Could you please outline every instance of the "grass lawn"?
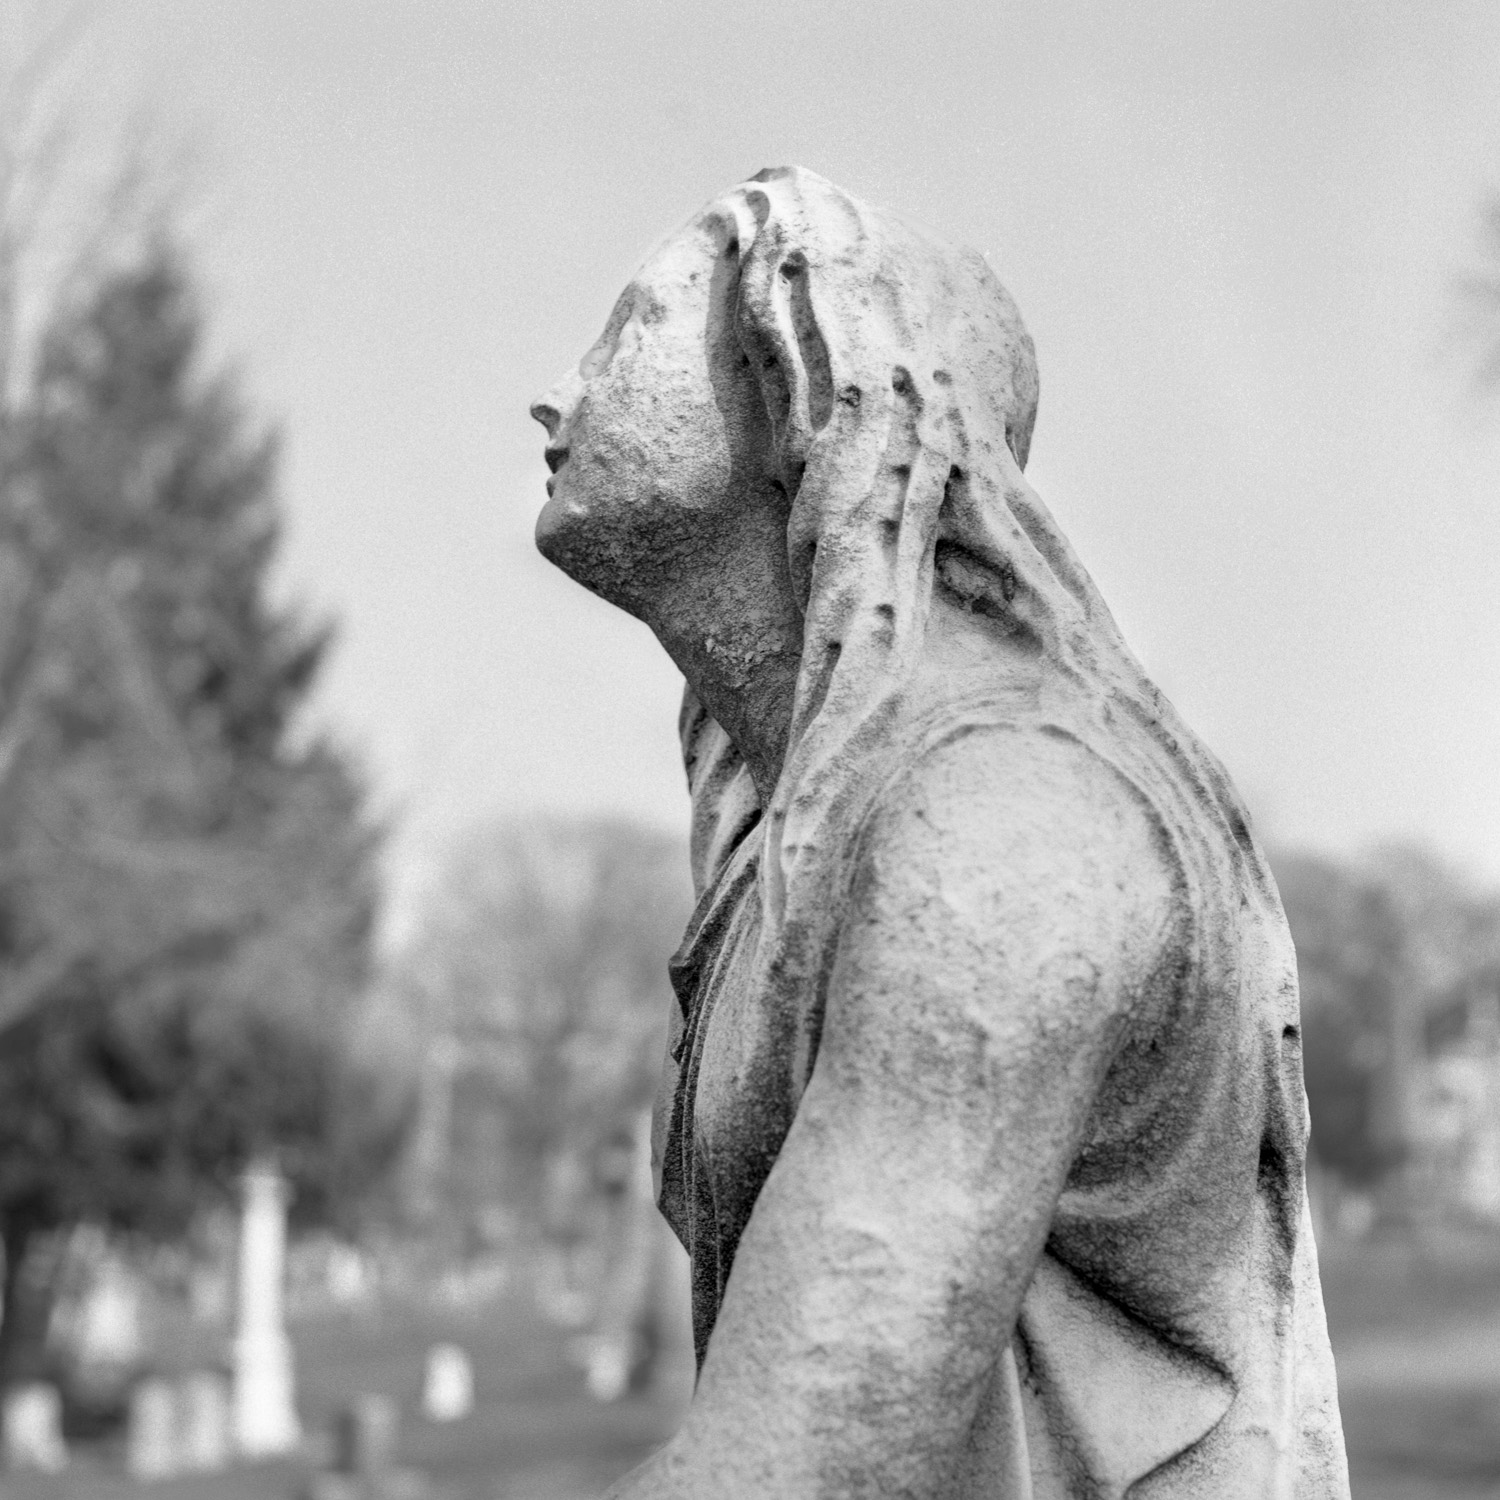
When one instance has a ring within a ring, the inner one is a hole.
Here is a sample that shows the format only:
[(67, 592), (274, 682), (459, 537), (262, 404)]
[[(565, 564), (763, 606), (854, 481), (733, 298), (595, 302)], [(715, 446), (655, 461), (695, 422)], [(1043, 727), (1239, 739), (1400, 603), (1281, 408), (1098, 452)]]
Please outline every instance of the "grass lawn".
[[(313, 1448), (341, 1405), (362, 1390), (388, 1393), (403, 1406), (402, 1463), (428, 1476), (431, 1500), (584, 1500), (597, 1495), (669, 1434), (681, 1415), (682, 1381), (676, 1398), (597, 1405), (585, 1395), (580, 1374), (565, 1356), (565, 1338), (541, 1319), (518, 1292), (471, 1314), (400, 1311), (375, 1322), (342, 1315), (303, 1320), (295, 1328), (300, 1404)], [(1324, 1251), (1324, 1279), (1356, 1500), (1500, 1500), (1500, 1237), (1449, 1238), (1423, 1248), (1380, 1242)], [(70, 1472), (56, 1479), (10, 1476), (0, 1493), (7, 1500), (292, 1500), (305, 1483), (312, 1461), (244, 1467), (222, 1475), (140, 1486), (122, 1477), (119, 1449), (80, 1447)], [(424, 1350), (437, 1339), (460, 1342), (475, 1360), (477, 1409), (468, 1420), (441, 1428), (423, 1421), (415, 1409)]]
[[(674, 1397), (634, 1397), (603, 1407), (586, 1396), (581, 1374), (566, 1358), (566, 1339), (536, 1314), (519, 1293), (473, 1313), (395, 1311), (375, 1320), (344, 1314), (299, 1320), (292, 1330), (297, 1360), (299, 1406), (313, 1454), (325, 1445), (333, 1417), (356, 1393), (379, 1392), (394, 1397), (403, 1409), (399, 1463), (427, 1477), (431, 1500), (587, 1500), (641, 1460), (675, 1428), (692, 1374), (684, 1369)], [(119, 1443), (74, 1446), (75, 1459), (65, 1476), (9, 1476), (2, 1482), (0, 1500), (290, 1500), (301, 1493), (315, 1465), (313, 1459), (246, 1466), (222, 1474), (141, 1485), (125, 1477)], [(476, 1409), (465, 1421), (439, 1426), (422, 1420), (417, 1408), (425, 1349), (438, 1340), (458, 1342), (469, 1352), (475, 1367)]]
[(1322, 1255), (1324, 1289), (1339, 1378), (1354, 1500), (1473, 1500), (1500, 1497), (1500, 1235), (1451, 1236), (1419, 1246), (1389, 1240), (1327, 1250)]

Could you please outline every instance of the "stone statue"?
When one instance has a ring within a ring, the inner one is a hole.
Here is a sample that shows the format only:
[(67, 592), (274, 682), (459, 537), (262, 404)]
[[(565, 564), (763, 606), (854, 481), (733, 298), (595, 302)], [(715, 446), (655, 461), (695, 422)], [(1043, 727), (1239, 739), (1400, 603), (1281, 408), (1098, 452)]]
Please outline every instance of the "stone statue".
[(679, 1435), (612, 1492), (620, 1497), (1026, 1497), (1030, 1500), (1328, 1500), (1349, 1495), (1336, 1392), (1304, 1186), (1306, 1128), (1295, 957), (1270, 871), (1224, 770), (1148, 680), (1050, 514), (1022, 476), (1038, 400), (1034, 350), (1014, 304), (978, 254), (956, 251), (804, 170), (767, 170), (712, 204), (655, 252), (619, 300), (598, 343), (532, 411), (549, 432), (550, 498), (537, 524), (540, 550), (578, 581), (648, 623), (687, 679), (682, 721), (699, 904), (671, 972), (682, 1010), (656, 1118), (661, 1207), (691, 1255), (699, 1383)]

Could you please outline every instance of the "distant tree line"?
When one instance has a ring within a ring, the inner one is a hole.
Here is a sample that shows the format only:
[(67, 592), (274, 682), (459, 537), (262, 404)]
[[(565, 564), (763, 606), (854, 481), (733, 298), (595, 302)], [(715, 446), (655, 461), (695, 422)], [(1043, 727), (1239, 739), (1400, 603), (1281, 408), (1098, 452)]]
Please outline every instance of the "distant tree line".
[(1493, 1006), (1500, 995), (1500, 893), (1481, 888), (1427, 849), (1390, 845), (1356, 861), (1287, 852), (1272, 859), (1297, 950), (1303, 1020), (1304, 1070), (1312, 1121), (1311, 1149), (1315, 1161), (1349, 1185), (1369, 1191), (1392, 1179), (1409, 1158), (1417, 1125), (1419, 1074), (1431, 1052), (1465, 1031), (1475, 1006)]
[(556, 1242), (586, 1237), (597, 1203), (597, 1177), (621, 1133), (656, 1094), (674, 1001), (666, 963), (679, 942), (692, 904), (685, 846), (680, 839), (613, 818), (537, 818), (478, 826), (456, 845), (428, 901), (417, 931), (396, 967), (413, 1034), (429, 1039), (419, 1113), (406, 1163), (405, 1202), (408, 1215), (471, 1250), (491, 1239), (496, 1210)]

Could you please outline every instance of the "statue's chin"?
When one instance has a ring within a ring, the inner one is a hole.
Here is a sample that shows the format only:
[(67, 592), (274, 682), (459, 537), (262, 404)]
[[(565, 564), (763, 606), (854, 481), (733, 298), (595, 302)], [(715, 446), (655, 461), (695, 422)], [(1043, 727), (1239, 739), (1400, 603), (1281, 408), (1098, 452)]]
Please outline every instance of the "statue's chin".
[(535, 530), (535, 540), (539, 551), (552, 564), (586, 587), (596, 587), (590, 562), (597, 545), (591, 543), (587, 518), (575, 505), (570, 505), (560, 497), (552, 497), (538, 515)]
[(579, 584), (613, 604), (631, 611), (629, 590), (623, 587), (617, 549), (611, 546), (599, 523), (581, 507), (555, 495), (544, 506), (538, 516), (535, 529), (536, 546), (543, 556)]
[(555, 565), (567, 569), (562, 554), (565, 549), (564, 542), (571, 518), (569, 514), (570, 507), (559, 497), (554, 496), (549, 498), (538, 515), (535, 526), (535, 542), (542, 555)]

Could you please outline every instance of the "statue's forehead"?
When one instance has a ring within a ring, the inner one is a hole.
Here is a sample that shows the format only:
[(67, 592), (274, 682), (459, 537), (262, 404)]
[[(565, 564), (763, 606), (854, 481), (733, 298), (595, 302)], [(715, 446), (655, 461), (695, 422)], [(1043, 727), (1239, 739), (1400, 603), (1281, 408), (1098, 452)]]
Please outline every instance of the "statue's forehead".
[(695, 266), (716, 256), (722, 248), (724, 233), (724, 213), (715, 213), (715, 205), (710, 205), (676, 228), (663, 235), (648, 251), (642, 262), (638, 276), (655, 268), (670, 269), (690, 263)]
[(648, 252), (622, 295), (631, 297), (641, 308), (670, 299), (674, 291), (694, 282), (711, 269), (722, 249), (722, 236), (704, 212), (661, 239)]

